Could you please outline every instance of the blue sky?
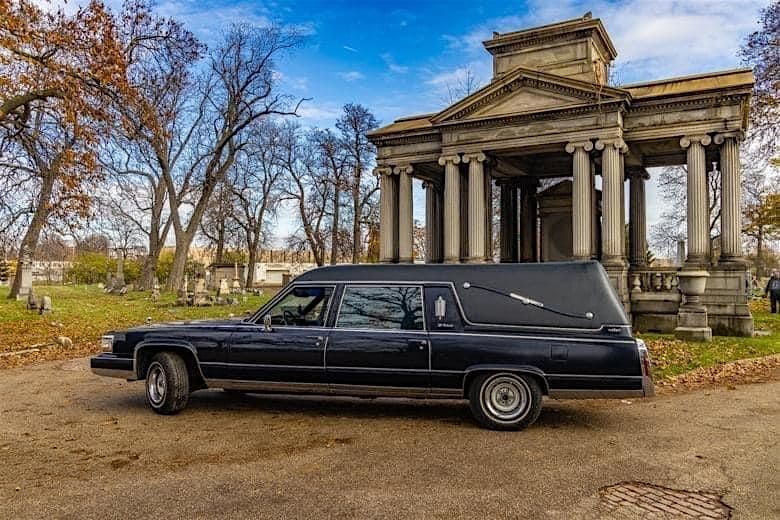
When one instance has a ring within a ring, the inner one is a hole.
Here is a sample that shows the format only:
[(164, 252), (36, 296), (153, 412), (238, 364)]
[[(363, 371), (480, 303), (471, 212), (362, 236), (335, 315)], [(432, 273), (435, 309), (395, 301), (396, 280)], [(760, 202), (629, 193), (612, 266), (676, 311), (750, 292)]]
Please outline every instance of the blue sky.
[(292, 94), (313, 99), (301, 111), (307, 124), (331, 126), (345, 102), (359, 102), (369, 107), (384, 124), (402, 115), (440, 110), (447, 102), (447, 88), (470, 70), (480, 82), (488, 81), (491, 71), (490, 57), (480, 45), (494, 30), (503, 32), (575, 17), (590, 11), (602, 19), (617, 48), (616, 79), (628, 83), (740, 66), (736, 52), (744, 36), (756, 28), (759, 9), (766, 6), (768, 1), (738, 0), (720, 1), (698, 0), (674, 1), (661, 0), (597, 1), (438, 1), (315, 1), (311, 0), (264, 2), (188, 1), (158, 2), (158, 11), (180, 18), (202, 39), (211, 44), (219, 39), (222, 27), (235, 21), (261, 25), (273, 22), (296, 25), (307, 35), (305, 45), (278, 64), (283, 88)]
[[(238, 22), (262, 25), (273, 23), (296, 25), (307, 38), (304, 46), (277, 63), (281, 89), (294, 96), (310, 99), (300, 111), (303, 124), (324, 127), (333, 125), (345, 103), (356, 102), (369, 107), (384, 125), (403, 115), (438, 111), (447, 105), (448, 89), (470, 71), (480, 84), (489, 81), (492, 61), (480, 42), (491, 37), (492, 31), (506, 32), (581, 16), (588, 11), (602, 20), (617, 49), (615, 79), (622, 84), (739, 67), (737, 51), (745, 36), (758, 28), (759, 9), (767, 6), (770, 0), (599, 0), (593, 1), (495, 0), (481, 1), (453, 0), (275, 1), (162, 0), (156, 4), (158, 12), (182, 20), (205, 44), (217, 43), (225, 26)], [(653, 178), (648, 184), (648, 227), (657, 221), (662, 209)], [(291, 211), (283, 211), (276, 228), (277, 243), (295, 227)], [(423, 194), (415, 183), (415, 219), (424, 220)], [(115, 7), (119, 0), (108, 0)]]

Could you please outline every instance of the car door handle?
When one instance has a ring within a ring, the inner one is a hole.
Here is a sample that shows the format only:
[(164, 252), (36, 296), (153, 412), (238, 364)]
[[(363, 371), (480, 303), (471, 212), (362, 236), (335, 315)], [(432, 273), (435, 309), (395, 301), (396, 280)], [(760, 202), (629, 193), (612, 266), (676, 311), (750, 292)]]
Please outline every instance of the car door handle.
[(408, 340), (407, 344), (408, 344), (410, 350), (418, 349), (416, 350), (424, 350), (428, 345), (428, 341), (426, 340)]
[(322, 336), (307, 336), (307, 339), (310, 339), (315, 340), (316, 344), (316, 346), (320, 346), (324, 340), (324, 337)]

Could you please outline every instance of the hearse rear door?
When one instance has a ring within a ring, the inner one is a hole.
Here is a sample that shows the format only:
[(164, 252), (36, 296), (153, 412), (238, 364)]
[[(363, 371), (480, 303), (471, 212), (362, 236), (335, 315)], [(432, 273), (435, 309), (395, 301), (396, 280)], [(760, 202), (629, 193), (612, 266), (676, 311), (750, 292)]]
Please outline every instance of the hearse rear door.
[(361, 386), (368, 393), (390, 394), (394, 388), (401, 392), (409, 391), (427, 393), (429, 386), (430, 343), (425, 328), (423, 306), (423, 289), (421, 285), (398, 284), (345, 284), (334, 326), (331, 330), (325, 353), (327, 378), (332, 391), (338, 392), (341, 385), (349, 385), (349, 392), (359, 392)]

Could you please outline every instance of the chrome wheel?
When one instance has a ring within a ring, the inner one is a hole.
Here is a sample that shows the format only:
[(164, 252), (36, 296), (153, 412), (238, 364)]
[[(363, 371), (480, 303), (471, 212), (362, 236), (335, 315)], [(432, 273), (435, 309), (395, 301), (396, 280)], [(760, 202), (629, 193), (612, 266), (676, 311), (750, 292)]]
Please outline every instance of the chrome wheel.
[(483, 384), (481, 395), (484, 408), (495, 420), (513, 422), (523, 418), (530, 410), (531, 392), (524, 380), (508, 375), (503, 375), (499, 374), (489, 379)]
[(152, 406), (157, 407), (161, 406), (165, 400), (167, 388), (166, 375), (161, 363), (155, 361), (150, 366), (147, 373), (147, 395)]

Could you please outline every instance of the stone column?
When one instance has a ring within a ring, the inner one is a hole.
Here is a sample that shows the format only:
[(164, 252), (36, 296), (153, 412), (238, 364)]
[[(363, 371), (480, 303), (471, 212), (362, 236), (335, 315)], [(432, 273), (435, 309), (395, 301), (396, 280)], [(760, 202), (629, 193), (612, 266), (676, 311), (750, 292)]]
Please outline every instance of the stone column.
[(603, 248), (602, 263), (606, 264), (625, 265), (623, 218), (621, 214), (623, 206), (623, 181), (624, 177), (620, 155), (626, 152), (627, 148), (624, 142), (619, 139), (601, 140), (597, 141), (596, 148), (602, 151), (602, 244)]
[(468, 164), (468, 187), (469, 191), (468, 200), (468, 242), (469, 248), (467, 262), (472, 263), (483, 262), (485, 255), (485, 223), (486, 219), (485, 212), (485, 179), (483, 166), (486, 156), (482, 152), (473, 154), (464, 154), (462, 159), (464, 163)]
[(412, 175), (413, 167), (409, 165), (395, 167), (394, 171), (398, 176), (398, 243), (398, 261), (401, 263), (413, 263), (413, 231), (414, 226), (413, 219), (412, 180)]
[(444, 234), (443, 243), (445, 263), (458, 263), (460, 259), (460, 176), (459, 169), (460, 157), (456, 155), (440, 156), (438, 163), (445, 167), (444, 182), (444, 201), (443, 222)]
[(517, 195), (517, 185), (515, 180), (511, 179), (500, 179), (497, 183), (500, 188), (500, 201), (501, 205), (500, 212), (500, 262), (518, 262), (517, 233), (518, 214)]
[(423, 186), (426, 193), (426, 263), (441, 263), (442, 259), (441, 234), (441, 196), (440, 189), (433, 181), (424, 181)]
[(538, 182), (536, 178), (531, 177), (520, 180), (520, 241), (519, 262), (533, 262), (537, 261), (536, 255), (537, 247), (537, 201), (536, 196), (537, 192)]
[(630, 249), (629, 260), (632, 268), (642, 268), (646, 267), (647, 254), (646, 227), (646, 210), (645, 181), (649, 176), (644, 168), (629, 168), (628, 174), (630, 187), (629, 202), (630, 219), (629, 220), (629, 239)]
[(484, 173), (485, 211), (485, 244), (484, 249), (485, 253), (484, 262), (493, 262), (493, 212), (492, 189), (492, 177), (490, 171), (490, 162), (485, 162)]
[(722, 196), (721, 209), (721, 262), (742, 262), (741, 223), (741, 171), (739, 153), (739, 143), (741, 135), (734, 133), (716, 135), (714, 140), (720, 147), (721, 191)]
[(573, 154), (572, 221), (573, 238), (572, 243), (573, 257), (577, 260), (589, 260), (592, 255), (592, 218), (591, 214), (592, 208), (592, 185), (590, 160), (588, 152), (594, 148), (591, 141), (568, 143), (565, 148), (568, 153)]
[(380, 253), (379, 257), (381, 262), (389, 263), (395, 261), (394, 253), (395, 247), (395, 225), (397, 210), (397, 203), (396, 184), (392, 174), (392, 168), (388, 167), (378, 167), (374, 170), (380, 177), (380, 226), (379, 231)]
[(686, 261), (686, 267), (705, 266), (708, 262), (709, 251), (708, 198), (708, 191), (706, 174), (705, 147), (711, 143), (711, 137), (706, 135), (685, 136), (680, 141), (681, 147), (687, 149), (687, 225), (688, 253)]

